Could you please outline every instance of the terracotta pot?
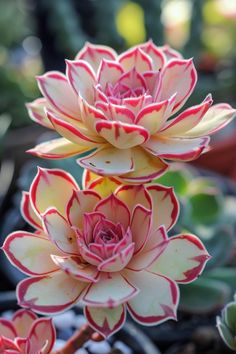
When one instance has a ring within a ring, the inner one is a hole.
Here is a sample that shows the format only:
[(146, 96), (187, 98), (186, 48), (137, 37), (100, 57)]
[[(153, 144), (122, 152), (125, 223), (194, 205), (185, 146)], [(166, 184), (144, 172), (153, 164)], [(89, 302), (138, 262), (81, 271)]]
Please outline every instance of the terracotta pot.
[(212, 150), (203, 155), (195, 161), (193, 163), (194, 166), (205, 168), (221, 174), (230, 178), (236, 181), (236, 141), (235, 136), (232, 136), (220, 142), (214, 144), (214, 146)]

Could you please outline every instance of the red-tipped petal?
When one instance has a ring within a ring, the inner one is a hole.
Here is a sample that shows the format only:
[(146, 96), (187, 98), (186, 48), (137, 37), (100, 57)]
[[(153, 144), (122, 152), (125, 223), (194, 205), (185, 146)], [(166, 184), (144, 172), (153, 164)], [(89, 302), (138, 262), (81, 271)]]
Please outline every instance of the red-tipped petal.
[(41, 220), (35, 212), (31, 204), (29, 192), (24, 192), (22, 193), (21, 208), (21, 213), (25, 220), (32, 226), (37, 229), (42, 229), (42, 222)]
[(172, 48), (168, 45), (163, 45), (165, 46), (159, 47), (158, 48), (164, 55), (166, 63), (167, 62), (168, 62), (173, 59), (183, 59), (182, 54), (177, 51)]
[(139, 72), (141, 73), (153, 69), (152, 64), (152, 60), (149, 55), (146, 54), (141, 48), (137, 47), (129, 50), (120, 55), (118, 59), (119, 62), (126, 72), (134, 68)]
[(47, 99), (49, 101), (51, 106), (55, 108), (55, 110), (63, 114), (64, 115), (74, 119), (79, 120), (80, 114), (77, 97), (67, 80), (66, 76), (59, 72), (52, 71), (47, 73), (42, 76), (37, 77), (39, 87), (42, 93)]
[(138, 204), (134, 210), (131, 222), (131, 226), (132, 240), (135, 244), (135, 253), (141, 252), (140, 251), (144, 245), (148, 237), (152, 220), (152, 211), (145, 208)]
[(92, 68), (88, 63), (83, 60), (74, 61), (66, 60), (67, 68), (67, 76), (71, 85), (73, 88), (76, 94), (79, 95), (89, 102), (92, 103), (94, 99), (94, 94), (93, 87), (95, 83), (95, 74)]
[(153, 134), (160, 130), (168, 118), (165, 113), (169, 104), (169, 99), (164, 101), (152, 104), (148, 106), (147, 106), (141, 110), (136, 118), (136, 124), (138, 124), (145, 128), (151, 134)]
[(152, 211), (153, 215), (152, 230), (155, 230), (163, 224), (167, 230), (171, 229), (175, 224), (178, 218), (179, 212), (179, 205), (178, 200), (174, 192), (173, 188), (161, 186), (162, 185), (152, 184), (154, 185), (147, 186), (147, 190), (152, 200)]
[(96, 123), (96, 129), (99, 135), (101, 136), (108, 142), (112, 145), (117, 148), (124, 149), (128, 149), (144, 143), (148, 140), (149, 136), (148, 131), (144, 128), (140, 126), (122, 123), (117, 121), (104, 121), (104, 120)]
[(46, 238), (33, 234), (21, 231), (17, 231), (9, 235), (6, 239), (4, 243), (2, 248), (9, 260), (13, 265), (19, 269), (24, 273), (28, 275), (39, 275), (52, 273), (59, 268), (52, 262), (51, 258), (51, 254), (60, 254), (56, 247)]
[(53, 255), (52, 256), (53, 261), (59, 266), (57, 267), (59, 267), (69, 275), (81, 281), (90, 283), (93, 282), (97, 282), (99, 279), (98, 273), (99, 273), (96, 267), (87, 263), (83, 263), (85, 262), (83, 260), (82, 262), (80, 257), (64, 257)]
[(0, 339), (2, 335), (8, 339), (10, 339), (14, 340), (16, 336), (17, 338), (17, 333), (13, 323), (11, 323), (13, 322), (4, 318), (0, 318)]
[(193, 91), (197, 81), (197, 73), (192, 60), (185, 60), (178, 59), (174, 60), (171, 60), (164, 68), (162, 75), (162, 84), (160, 92), (158, 99), (163, 100), (167, 99), (175, 93), (177, 93), (175, 106), (174, 107), (172, 113), (173, 114), (181, 108), (187, 100)]
[(90, 307), (86, 306), (84, 312), (86, 318), (92, 328), (103, 336), (108, 337), (112, 335), (118, 331), (122, 327), (125, 322), (126, 318), (126, 309), (124, 305), (120, 305), (111, 309), (109, 308), (100, 308)]
[(144, 148), (152, 154), (159, 157), (176, 161), (190, 161), (195, 159), (199, 157), (203, 151), (207, 148), (210, 139), (209, 137), (191, 138), (193, 139), (183, 138), (179, 138), (165, 137), (156, 135), (156, 136), (153, 135), (148, 142), (143, 145)]
[(149, 41), (143, 44), (137, 46), (141, 49), (141, 50), (147, 54), (148, 54), (148, 56), (152, 58), (152, 62), (153, 70), (157, 71), (163, 67), (165, 63), (165, 56), (160, 48), (159, 48), (154, 44), (152, 40), (149, 40)]
[(206, 112), (206, 113), (200, 123), (192, 129), (188, 131), (186, 135), (190, 137), (196, 137), (204, 135), (210, 135), (216, 132), (221, 129), (229, 123), (236, 117), (236, 109), (233, 109), (230, 105), (222, 103), (214, 105)]
[(97, 106), (99, 109), (103, 111), (107, 121), (116, 121), (122, 123), (126, 123), (130, 124), (134, 123), (135, 119), (135, 115), (134, 114), (131, 110), (124, 106), (117, 105), (109, 103), (106, 103), (100, 102)]
[(115, 224), (117, 223), (121, 223), (125, 230), (126, 230), (130, 223), (130, 213), (128, 208), (124, 202), (123, 202), (113, 194), (111, 194), (111, 195), (104, 199), (100, 201), (97, 205), (95, 209), (95, 211), (102, 213), (107, 219), (111, 221)]
[(208, 95), (204, 101), (200, 104), (196, 106), (187, 109), (175, 118), (169, 122), (167, 122), (166, 126), (161, 130), (160, 134), (164, 136), (176, 136), (174, 137), (188, 136), (187, 132), (196, 126), (200, 123), (203, 117), (208, 110), (212, 103), (212, 99), (211, 95)]
[(139, 253), (138, 253), (132, 257), (132, 259), (128, 265), (127, 268), (134, 271), (141, 271), (151, 266), (165, 250), (169, 242), (167, 234), (165, 230), (165, 227), (162, 226), (156, 230), (149, 233), (148, 237), (144, 246)]
[(71, 197), (74, 190), (79, 190), (78, 185), (70, 174), (62, 170), (56, 169), (45, 169), (39, 168), (36, 176), (32, 182), (29, 194), (30, 194), (31, 202), (36, 211), (40, 214), (44, 213), (49, 207), (56, 207), (63, 215), (65, 212), (66, 206)]
[(89, 155), (84, 158), (77, 160), (80, 165), (84, 168), (88, 169), (98, 174), (112, 176), (124, 174), (134, 170), (134, 165), (133, 161), (132, 152), (130, 149), (124, 149), (126, 150), (119, 149), (109, 146), (105, 146), (104, 148), (100, 148), (93, 153)]
[(129, 183), (145, 183), (149, 182), (163, 174), (167, 170), (168, 166), (164, 161), (157, 157), (152, 156), (143, 149), (139, 148), (133, 148), (132, 151), (132, 156), (134, 164), (133, 171), (119, 176), (119, 178)]
[(76, 144), (91, 148), (96, 147), (98, 143), (102, 142), (103, 139), (100, 138), (95, 134), (88, 130), (84, 124), (79, 122), (75, 125), (67, 122), (60, 118), (50, 111), (48, 111), (47, 114), (48, 117), (52, 123), (56, 131), (62, 136), (73, 143)]
[(135, 243), (133, 242), (126, 247), (119, 251), (116, 251), (114, 255), (111, 257), (105, 260), (101, 263), (98, 266), (98, 270), (104, 272), (118, 272), (125, 268), (130, 261), (133, 255), (135, 246)]
[(151, 197), (150, 196), (144, 185), (140, 184), (141, 185), (122, 185), (117, 189), (115, 193), (117, 197), (123, 201), (128, 207), (131, 213), (131, 215), (133, 214), (133, 210), (135, 209), (137, 205), (140, 205), (146, 209), (151, 209), (152, 205)]
[(119, 63), (115, 61), (111, 61), (104, 59), (102, 59), (98, 72), (97, 77), (98, 82), (101, 86), (102, 91), (104, 91), (108, 82), (110, 84), (114, 84), (119, 80), (120, 76), (124, 73), (124, 71), (122, 67)]
[(96, 192), (89, 190), (82, 190), (80, 191), (74, 191), (74, 192), (67, 206), (67, 218), (70, 224), (75, 227), (82, 228), (83, 224), (83, 215), (86, 213), (92, 212), (98, 202), (100, 201), (101, 197)]
[(149, 326), (159, 324), (169, 319), (176, 319), (176, 314), (179, 298), (179, 293), (177, 285), (171, 280), (166, 277), (160, 275), (153, 272), (149, 272), (145, 271), (139, 272), (127, 271), (128, 279), (140, 289), (139, 295), (128, 301), (127, 306), (130, 314), (138, 323)]
[(111, 194), (114, 193), (117, 188), (117, 187), (121, 185), (121, 182), (117, 179), (111, 176), (109, 177), (105, 177), (99, 176), (99, 177), (94, 180), (94, 181), (90, 183), (89, 188), (94, 190), (96, 192), (102, 197), (106, 197)]
[[(85, 100), (81, 99), (80, 100), (81, 118), (84, 124), (90, 131), (90, 133), (93, 132), (93, 134), (97, 135), (95, 127), (96, 122), (99, 120), (99, 121), (103, 119), (106, 120), (107, 118), (104, 113), (93, 106), (88, 104)], [(96, 137), (97, 139), (99, 138), (97, 137)]]
[(32, 149), (28, 150), (27, 153), (29, 153), (35, 156), (48, 159), (63, 159), (69, 157), (76, 156), (74, 155), (79, 155), (92, 149), (90, 148), (92, 147), (82, 146), (78, 145), (71, 142), (64, 138), (57, 138), (59, 139), (54, 139), (47, 142), (41, 143), (37, 145)]
[(24, 338), (28, 337), (30, 330), (31, 327), (33, 323), (37, 318), (37, 315), (31, 311), (29, 310), (21, 309), (17, 311), (16, 311), (13, 316), (12, 321), (13, 322), (15, 327), (17, 330), (17, 336), (20, 337), (24, 337)]
[(63, 252), (71, 254), (78, 254), (78, 250), (76, 236), (74, 230), (70, 226), (68, 221), (54, 208), (49, 208), (42, 216), (42, 218), (45, 230), (47, 231), (48, 236), (53, 243)]
[(97, 70), (99, 66), (102, 59), (115, 60), (116, 60), (116, 52), (111, 48), (107, 46), (101, 45), (97, 45), (87, 42), (83, 48), (81, 50), (76, 56), (76, 60), (83, 60), (88, 62), (93, 68), (96, 73), (98, 71)]
[(38, 277), (25, 279), (18, 284), (17, 289), (17, 296), (20, 306), (30, 308), (34, 311), (38, 313), (45, 314), (53, 314), (58, 313), (64, 311), (74, 305), (79, 299), (84, 289), (87, 285), (87, 283), (79, 281), (67, 275), (63, 272), (59, 271), (59, 272), (54, 273), (50, 276)]
[(113, 273), (101, 273), (101, 277), (98, 283), (91, 284), (86, 292), (83, 296), (83, 300), (89, 307), (89, 305), (97, 307), (104, 307), (113, 308), (127, 301), (137, 295), (138, 289), (134, 286), (128, 282), (126, 278), (117, 272)]
[(204, 268), (206, 263), (210, 257), (204, 246), (200, 240), (196, 236), (188, 234), (183, 234), (171, 237), (168, 245), (164, 251), (156, 261), (151, 265), (150, 270), (164, 275), (171, 278), (180, 283), (188, 283), (193, 281), (200, 275)]
[(36, 354), (34, 353), (50, 354), (55, 342), (56, 338), (56, 331), (51, 318), (41, 318), (36, 320), (31, 328), (29, 335), (30, 340), (29, 343), (29, 349), (27, 353), (28, 354)]
[(49, 105), (46, 99), (44, 98), (40, 98), (38, 99), (37, 99), (32, 102), (26, 104), (26, 105), (30, 118), (37, 123), (38, 123), (41, 125), (51, 129), (54, 129), (50, 121), (47, 117), (45, 112), (45, 108), (49, 108)]

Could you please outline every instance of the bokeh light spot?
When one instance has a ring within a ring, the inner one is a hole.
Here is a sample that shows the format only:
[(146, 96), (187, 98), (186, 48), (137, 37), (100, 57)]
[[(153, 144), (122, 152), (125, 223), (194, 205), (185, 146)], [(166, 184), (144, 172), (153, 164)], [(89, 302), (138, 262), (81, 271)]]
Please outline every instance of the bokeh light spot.
[(116, 26), (119, 33), (124, 39), (128, 47), (139, 43), (145, 41), (146, 35), (144, 23), (144, 13), (142, 7), (132, 2), (128, 2), (123, 6), (121, 7), (117, 14), (116, 19)]

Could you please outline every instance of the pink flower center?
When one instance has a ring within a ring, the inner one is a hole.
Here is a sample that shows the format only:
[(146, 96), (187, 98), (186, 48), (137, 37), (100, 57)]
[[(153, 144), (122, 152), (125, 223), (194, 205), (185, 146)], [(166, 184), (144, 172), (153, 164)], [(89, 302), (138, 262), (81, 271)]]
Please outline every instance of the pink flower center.
[(104, 229), (106, 230), (100, 230), (96, 237), (96, 239), (97, 243), (106, 244), (116, 243), (120, 240), (113, 230), (108, 230)]
[(95, 87), (95, 104), (96, 108), (104, 110), (103, 103), (109, 103), (117, 105), (124, 105), (128, 102), (133, 106), (139, 105), (141, 110), (143, 107), (156, 101), (159, 92), (160, 86), (160, 71), (153, 71), (145, 72), (144, 75), (138, 72), (134, 68), (129, 71), (122, 74), (116, 82), (107, 82), (103, 89), (99, 81)]
[(106, 88), (105, 93), (108, 98), (115, 98), (120, 99), (132, 97), (138, 97), (144, 95), (146, 92), (147, 94), (145, 87), (140, 86), (134, 87), (130, 87), (119, 82), (117, 82), (114, 86), (110, 84), (107, 84)]
[(83, 238), (83, 241), (88, 249), (95, 254), (104, 260), (111, 257), (122, 249), (126, 246), (132, 241), (131, 238), (127, 238), (127, 232), (120, 223), (115, 224), (107, 219), (101, 218), (94, 226), (92, 230), (90, 230), (88, 235), (85, 227)]

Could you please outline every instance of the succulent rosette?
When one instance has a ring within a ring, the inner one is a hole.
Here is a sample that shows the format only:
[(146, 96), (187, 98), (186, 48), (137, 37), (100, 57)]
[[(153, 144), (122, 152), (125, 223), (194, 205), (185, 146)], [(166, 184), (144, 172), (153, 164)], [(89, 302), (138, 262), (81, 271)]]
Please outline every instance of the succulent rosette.
[(129, 183), (141, 183), (149, 181), (165, 172), (168, 166), (167, 160), (182, 161), (187, 161), (195, 159), (207, 148), (210, 135), (228, 123), (235, 116), (235, 111), (228, 104), (218, 104), (211, 107), (212, 99), (210, 94), (198, 105), (188, 108), (179, 114), (177, 113), (183, 106), (193, 91), (197, 81), (197, 74), (192, 59), (184, 60), (180, 54), (167, 46), (158, 47), (151, 41), (134, 47), (119, 55), (110, 47), (98, 45), (86, 44), (77, 55), (74, 61), (67, 60), (66, 75), (55, 71), (48, 72), (44, 75), (38, 77), (38, 84), (43, 97), (27, 105), (31, 118), (38, 123), (57, 131), (62, 137), (39, 145), (28, 151), (40, 157), (55, 159), (78, 155), (91, 151), (86, 157), (82, 157), (78, 161), (81, 166), (101, 175), (116, 176)]
[(15, 312), (11, 320), (4, 318), (0, 318), (0, 352), (6, 354), (47, 354), (51, 353), (56, 337), (56, 332), (51, 319), (49, 318), (38, 318), (36, 314), (29, 310), (22, 309)]
[(187, 283), (192, 281), (201, 273), (209, 255), (200, 240), (195, 235), (183, 234), (168, 238), (167, 232), (175, 223), (178, 216), (179, 207), (173, 189), (155, 184), (146, 185), (118, 185), (112, 180), (108, 189), (109, 178), (93, 178), (94, 187), (86, 188), (88, 176), (84, 179), (86, 184), (84, 190), (80, 190), (74, 179), (67, 173), (61, 170), (52, 170), (40, 169), (32, 183), (29, 193), (24, 193), (22, 203), (22, 213), (26, 220), (36, 229), (35, 233), (20, 231), (14, 232), (7, 237), (2, 248), (12, 264), (31, 277), (22, 280), (17, 286), (17, 295), (19, 304), (42, 314), (52, 314), (64, 311), (80, 301), (84, 306), (84, 312), (90, 326), (104, 336), (108, 336), (118, 330), (124, 323), (127, 309), (133, 319), (144, 325), (158, 324), (168, 319), (175, 319), (179, 296), (178, 283)]

